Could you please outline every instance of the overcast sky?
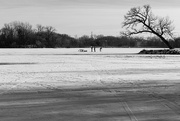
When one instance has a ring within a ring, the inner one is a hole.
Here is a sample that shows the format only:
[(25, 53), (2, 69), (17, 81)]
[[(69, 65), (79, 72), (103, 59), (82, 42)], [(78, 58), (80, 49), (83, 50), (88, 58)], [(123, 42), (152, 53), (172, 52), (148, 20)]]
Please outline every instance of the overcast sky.
[(74, 36), (90, 35), (92, 31), (94, 34), (98, 34), (111, 35), (118, 36), (120, 31), (122, 31), (122, 24), (124, 16), (131, 7), (141, 6), (145, 4), (150, 4), (155, 15), (164, 16), (168, 16), (174, 21), (175, 31), (176, 34), (180, 35), (180, 0), (0, 0), (0, 28), (5, 24), (3, 23), (8, 23), (14, 21), (30, 22), (35, 28), (36, 24), (41, 24), (45, 26), (49, 25), (55, 27), (58, 33), (67, 34)]

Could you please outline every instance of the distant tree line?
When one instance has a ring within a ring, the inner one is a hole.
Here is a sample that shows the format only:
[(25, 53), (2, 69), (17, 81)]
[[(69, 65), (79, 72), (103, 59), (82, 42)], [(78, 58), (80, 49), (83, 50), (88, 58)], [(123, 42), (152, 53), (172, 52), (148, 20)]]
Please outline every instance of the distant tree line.
[[(56, 32), (55, 28), (51, 26), (47, 26), (37, 25), (36, 28), (32, 28), (32, 24), (16, 21), (4, 25), (0, 30), (0, 48), (65, 48), (86, 47), (94, 46), (111, 47), (153, 47), (157, 48), (162, 47), (166, 47), (166, 45), (161, 41), (157, 38), (153, 37), (145, 38), (138, 37), (118, 36), (119, 37), (111, 36), (98, 35), (96, 36), (89, 36), (85, 35), (81, 37), (76, 38), (65, 34), (60, 34)], [(174, 39), (176, 40), (169, 40), (170, 43), (173, 47), (178, 48), (180, 47), (180, 37), (176, 38)]]

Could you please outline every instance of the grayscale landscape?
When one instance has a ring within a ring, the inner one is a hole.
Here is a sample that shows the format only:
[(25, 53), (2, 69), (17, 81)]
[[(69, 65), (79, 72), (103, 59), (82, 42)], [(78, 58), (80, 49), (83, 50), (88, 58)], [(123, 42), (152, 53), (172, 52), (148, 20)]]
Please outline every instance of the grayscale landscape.
[(0, 0), (0, 104), (0, 121), (180, 121), (180, 20), (180, 0), (80, 0)]
[(62, 49), (0, 49), (0, 120), (3, 121), (179, 121), (180, 119), (180, 73), (180, 55), (142, 55), (136, 54), (143, 48), (103, 48), (103, 52), (90, 52), (90, 48), (85, 48), (88, 52), (84, 53), (78, 52), (78, 48)]

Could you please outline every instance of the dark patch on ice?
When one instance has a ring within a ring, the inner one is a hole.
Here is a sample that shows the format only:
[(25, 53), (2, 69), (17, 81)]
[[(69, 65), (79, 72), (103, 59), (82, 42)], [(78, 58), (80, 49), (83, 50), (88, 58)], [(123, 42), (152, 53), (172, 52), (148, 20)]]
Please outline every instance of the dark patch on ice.
[(0, 63), (0, 65), (27, 65), (34, 64), (38, 64), (36, 63)]

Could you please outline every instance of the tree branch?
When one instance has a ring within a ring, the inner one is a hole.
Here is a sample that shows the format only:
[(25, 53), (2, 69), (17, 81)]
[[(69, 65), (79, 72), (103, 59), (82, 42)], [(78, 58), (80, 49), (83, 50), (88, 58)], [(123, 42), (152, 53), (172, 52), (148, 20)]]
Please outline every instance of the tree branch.
[[(167, 18), (162, 18), (154, 16), (151, 11), (151, 7), (149, 5), (145, 5), (141, 8), (139, 7), (133, 8), (129, 11), (128, 12), (124, 17), (125, 19), (123, 23), (123, 27), (126, 27), (127, 32), (126, 33), (125, 31), (126, 35), (138, 34), (146, 32), (155, 34), (157, 36), (170, 48), (172, 48), (169, 44), (167, 40), (163, 37), (167, 35), (172, 37), (172, 31), (175, 29), (172, 26), (172, 21), (171, 21), (166, 17)], [(141, 25), (141, 29), (137, 29), (140, 27)]]

